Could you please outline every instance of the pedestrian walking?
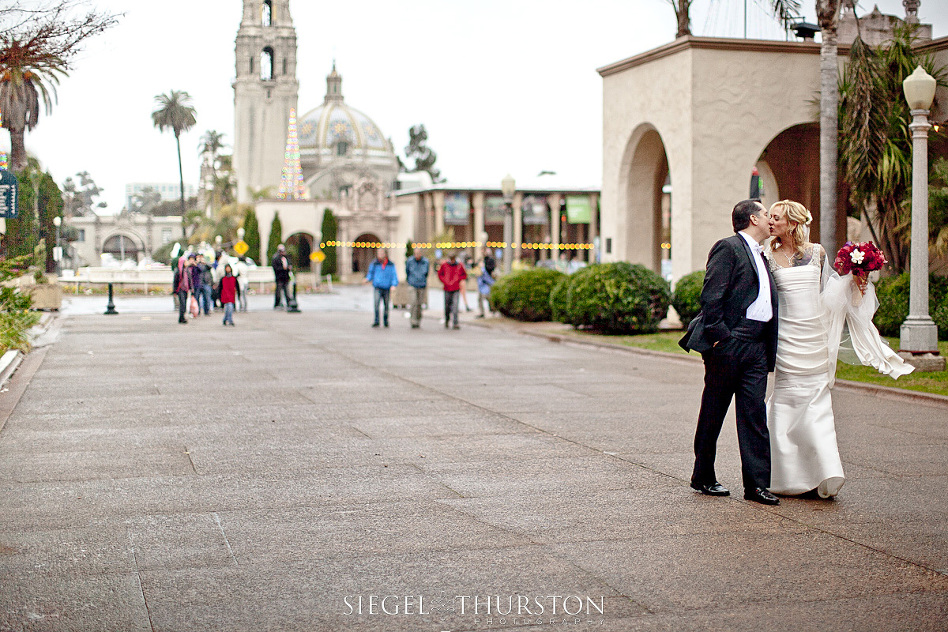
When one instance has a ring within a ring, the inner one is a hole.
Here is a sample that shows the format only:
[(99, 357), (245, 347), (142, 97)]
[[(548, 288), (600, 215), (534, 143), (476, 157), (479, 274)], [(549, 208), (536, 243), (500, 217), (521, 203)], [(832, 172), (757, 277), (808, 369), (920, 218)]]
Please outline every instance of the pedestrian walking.
[(199, 308), (205, 315), (209, 315), (213, 310), (214, 302), (213, 298), (214, 288), (214, 276), (212, 267), (206, 263), (204, 255), (199, 253), (196, 258), (196, 265), (199, 271), (201, 279), (201, 284), (196, 292), (198, 297)]
[(199, 297), (202, 292), (202, 275), (200, 269), (197, 265), (197, 254), (189, 253), (187, 261), (187, 270), (189, 275), (190, 291), (190, 297), (188, 301), (188, 309), (194, 319), (200, 315)]
[(290, 307), (292, 304), (288, 290), (288, 286), (290, 279), (291, 265), (286, 255), (285, 244), (279, 244), (271, 264), (274, 272), (275, 280), (275, 286), (274, 309), (280, 309), (282, 306), (282, 301), (285, 297), (287, 307)]
[(491, 272), (488, 272), (486, 261), (482, 260), (480, 264), (479, 274), (477, 278), (478, 298), (478, 306), (479, 312), (476, 318), (484, 318), (487, 312), (492, 312), (489, 300), (490, 293), (495, 280)]
[(380, 303), (384, 303), (383, 321), (384, 327), (389, 328), (390, 289), (398, 285), (398, 279), (394, 264), (390, 262), (385, 249), (379, 248), (377, 252), (377, 258), (370, 264), (365, 283), (372, 283), (374, 290), (374, 319), (373, 328), (378, 328), (380, 324)]
[(221, 279), (217, 289), (220, 300), (224, 310), (223, 325), (228, 325), (235, 326), (233, 319), (233, 314), (236, 302), (236, 298), (240, 296), (241, 292), (237, 279), (233, 274), (233, 270), (230, 264), (224, 265), (224, 275)]
[(467, 274), (462, 264), (458, 262), (456, 253), (451, 252), (448, 257), (448, 261), (442, 262), (438, 270), (438, 276), (444, 287), (445, 328), (451, 327), (450, 322), (453, 317), (453, 329), (459, 329), (458, 314), (458, 294), (467, 278)]
[(427, 279), (430, 267), (427, 258), (423, 256), (421, 251), (416, 249), (411, 257), (406, 260), (406, 280), (411, 288), (412, 297), (411, 318), (411, 328), (419, 328), (422, 315), (422, 307), (426, 297)]
[[(467, 298), (466, 283), (462, 283), (459, 296), (464, 305), (465, 311), (468, 312), (472, 311)], [(473, 274), (474, 267), (473, 258), (468, 255), (464, 257), (462, 264), (466, 271), (470, 268)]]
[(240, 256), (234, 266), (234, 270), (240, 292), (238, 296), (239, 303), (239, 311), (243, 312), (247, 312), (247, 298), (249, 287), (249, 267), (246, 256)]
[(188, 267), (188, 259), (182, 255), (178, 261), (173, 280), (173, 287), (178, 299), (179, 323), (186, 324), (187, 320), (185, 314), (187, 310), (188, 302), (188, 295), (191, 287), (190, 282), (190, 273)]

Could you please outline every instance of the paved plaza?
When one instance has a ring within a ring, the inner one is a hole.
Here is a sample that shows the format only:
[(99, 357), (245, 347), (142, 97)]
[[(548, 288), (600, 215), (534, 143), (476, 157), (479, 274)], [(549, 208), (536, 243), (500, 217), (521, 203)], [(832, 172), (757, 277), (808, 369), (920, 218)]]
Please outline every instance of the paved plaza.
[[(848, 479), (837, 501), (786, 499), (775, 508), (690, 491), (691, 447), (703, 376), (700, 362), (554, 342), (476, 323), (466, 312), (459, 332), (443, 329), (433, 308), (417, 331), (396, 311), (390, 329), (371, 329), (369, 287), (301, 299), (302, 313), (273, 312), (267, 296), (257, 296), (231, 329), (215, 315), (179, 326), (168, 297), (116, 300), (119, 316), (103, 316), (104, 297), (78, 297), (67, 303), (0, 396), (0, 631), (164, 632), (355, 631), (376, 632), (642, 630), (945, 630), (948, 626), (948, 409), (943, 403), (910, 402), (838, 388), (834, 394), (840, 445)], [(718, 476), (733, 491), (741, 487), (736, 435), (731, 416), (720, 441)]]

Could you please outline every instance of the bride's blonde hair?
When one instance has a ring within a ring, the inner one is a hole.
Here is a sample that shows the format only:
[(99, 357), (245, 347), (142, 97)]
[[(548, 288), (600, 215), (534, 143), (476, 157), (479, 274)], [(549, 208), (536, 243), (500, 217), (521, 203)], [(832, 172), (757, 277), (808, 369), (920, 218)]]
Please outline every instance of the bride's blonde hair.
[[(769, 210), (772, 215), (775, 211), (783, 211), (790, 225), (788, 232), (790, 239), (790, 244), (801, 257), (805, 254), (805, 247), (808, 242), (808, 227), (813, 217), (803, 204), (790, 200), (782, 200), (773, 204)], [(775, 237), (772, 243), (772, 249), (776, 250), (782, 246), (782, 242), (779, 237)]]

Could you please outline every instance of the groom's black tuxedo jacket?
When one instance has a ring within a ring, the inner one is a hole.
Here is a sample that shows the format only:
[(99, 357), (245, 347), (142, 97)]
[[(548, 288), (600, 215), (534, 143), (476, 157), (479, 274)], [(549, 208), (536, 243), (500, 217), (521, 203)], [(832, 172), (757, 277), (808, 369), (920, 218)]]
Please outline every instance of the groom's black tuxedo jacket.
[[(741, 235), (735, 234), (717, 242), (710, 251), (701, 297), (702, 311), (690, 324), (686, 334), (679, 343), (684, 349), (707, 353), (716, 342), (721, 342), (727, 339), (745, 316), (747, 308), (756, 300), (759, 292), (758, 272), (753, 258), (756, 256)], [(767, 350), (768, 371), (774, 371), (777, 337), (777, 309), (778, 303), (776, 286), (765, 261), (763, 267), (769, 277), (774, 318), (765, 326), (764, 336)]]

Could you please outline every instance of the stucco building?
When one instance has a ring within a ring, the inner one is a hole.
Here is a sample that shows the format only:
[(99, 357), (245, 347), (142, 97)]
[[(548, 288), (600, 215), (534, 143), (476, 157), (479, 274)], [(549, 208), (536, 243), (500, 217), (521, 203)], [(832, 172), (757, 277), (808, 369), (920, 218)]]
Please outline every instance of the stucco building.
[[(725, 39), (687, 36), (661, 47), (597, 69), (603, 80), (602, 258), (607, 261), (628, 260), (661, 271), (665, 260), (675, 279), (703, 267), (713, 242), (731, 233), (730, 210), (737, 201), (748, 198), (750, 177), (756, 168), (763, 183), (763, 201), (768, 204), (783, 198), (797, 199), (812, 211), (811, 240), (819, 241), (819, 133), (818, 114), (820, 45), (811, 41), (791, 42)], [(918, 50), (934, 55), (938, 66), (948, 64), (948, 38), (919, 43)], [(845, 241), (848, 193), (843, 186), (838, 187), (837, 242)], [(948, 91), (939, 88), (934, 121), (947, 119)], [(876, 40), (891, 16), (870, 16)], [(856, 32), (845, 21), (854, 19), (851, 13), (843, 16), (839, 35)], [(840, 39), (840, 65), (845, 63), (850, 40)]]

